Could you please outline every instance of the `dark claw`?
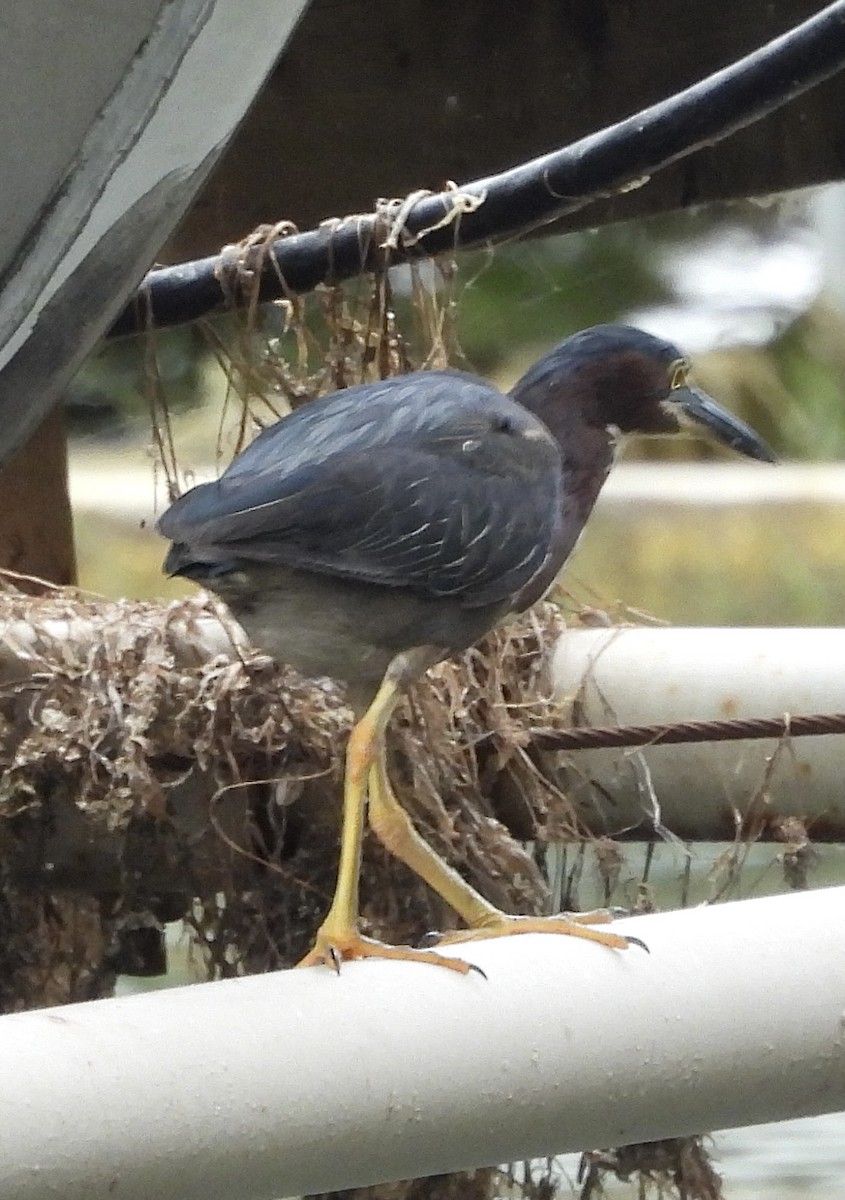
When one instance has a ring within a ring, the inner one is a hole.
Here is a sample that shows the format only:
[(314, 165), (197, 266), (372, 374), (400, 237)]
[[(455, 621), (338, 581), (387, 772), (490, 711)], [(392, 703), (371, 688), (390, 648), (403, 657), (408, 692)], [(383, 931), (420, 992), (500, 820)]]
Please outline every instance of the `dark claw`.
[[(416, 942), (416, 948), (423, 949), (428, 949), (435, 948), (440, 942), (444, 936), (442, 932), (434, 930), (426, 933)], [(479, 974), (486, 982), (489, 978), (482, 969), (473, 963), (466, 963), (470, 971)]]
[(641, 948), (648, 954), (651, 952), (645, 942), (634, 936), (621, 934), (630, 945), (635, 945)]
[(336, 974), (339, 976), (341, 972), (342, 957), (336, 948), (333, 946), (330, 948), (329, 953), (331, 960), (332, 966)]
[(432, 930), (425, 933), (416, 943), (417, 948), (424, 949), (432, 948), (439, 944), (444, 935), (441, 931)]
[(631, 910), (622, 906), (615, 905), (613, 906), (608, 906), (607, 910), (614, 919), (630, 916), (631, 914)]

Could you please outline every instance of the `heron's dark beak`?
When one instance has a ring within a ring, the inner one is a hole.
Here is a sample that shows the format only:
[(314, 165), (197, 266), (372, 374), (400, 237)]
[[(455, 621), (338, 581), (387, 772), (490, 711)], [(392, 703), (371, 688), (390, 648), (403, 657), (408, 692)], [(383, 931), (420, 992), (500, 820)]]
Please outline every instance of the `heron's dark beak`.
[(690, 421), (705, 428), (719, 441), (742, 455), (761, 461), (772, 463), (777, 461), (772, 452), (751, 428), (698, 389), (685, 385), (673, 389), (669, 397)]

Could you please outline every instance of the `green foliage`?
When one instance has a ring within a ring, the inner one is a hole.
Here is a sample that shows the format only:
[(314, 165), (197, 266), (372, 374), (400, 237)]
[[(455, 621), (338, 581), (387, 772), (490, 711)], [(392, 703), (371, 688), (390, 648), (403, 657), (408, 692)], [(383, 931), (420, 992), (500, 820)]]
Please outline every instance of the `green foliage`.
[(188, 327), (157, 332), (149, 338), (128, 338), (104, 344), (88, 361), (69, 386), (66, 393), (66, 408), (71, 433), (115, 434), (142, 420), (148, 423), (150, 387), (154, 385), (166, 394), (168, 405), (175, 411), (196, 403), (203, 398), (200, 384), (204, 355), (204, 342), (196, 329)]
[(845, 322), (842, 317), (820, 304), (787, 331), (771, 349), (771, 355), (787, 393), (787, 400), (779, 407), (779, 440), (787, 452), (794, 451), (807, 458), (830, 461), (845, 457)]
[(466, 358), (483, 374), (499, 370), (511, 356), (522, 358), (582, 327), (617, 319), (629, 308), (669, 298), (667, 289), (652, 269), (642, 228), (628, 225), (591, 232), (529, 241), (461, 256), (458, 310), (458, 333)]
[(563, 575), (562, 586), (576, 601), (613, 609), (614, 600), (678, 625), (841, 625), (843, 618), (842, 581), (845, 576), (845, 544), (840, 536), (841, 518), (839, 507), (823, 503), (774, 503), (704, 507), (677, 505), (626, 505), (616, 502), (599, 509), (592, 517), (578, 549)]

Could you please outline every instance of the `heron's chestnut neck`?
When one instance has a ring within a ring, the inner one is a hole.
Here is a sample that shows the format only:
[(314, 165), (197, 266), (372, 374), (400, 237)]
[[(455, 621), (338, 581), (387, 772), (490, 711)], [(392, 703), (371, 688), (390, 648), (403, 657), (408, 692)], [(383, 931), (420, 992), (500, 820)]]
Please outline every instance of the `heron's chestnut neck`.
[(514, 390), (513, 397), (542, 421), (557, 442), (561, 455), (563, 474), (564, 535), (572, 548), (593, 507), (613, 462), (616, 440), (613, 432), (599, 417), (594, 394), (578, 386), (578, 379), (564, 380), (542, 376), (534, 381), (526, 379), (525, 385)]

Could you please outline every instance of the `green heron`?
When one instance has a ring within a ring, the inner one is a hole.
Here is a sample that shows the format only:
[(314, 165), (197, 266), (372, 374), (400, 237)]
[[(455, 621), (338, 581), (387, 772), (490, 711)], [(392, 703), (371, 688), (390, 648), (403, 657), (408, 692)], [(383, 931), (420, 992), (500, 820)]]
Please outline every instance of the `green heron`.
[(752, 459), (773, 460), (755, 433), (687, 382), (689, 363), (674, 345), (631, 327), (604, 324), (570, 336), (538, 361), (506, 396), (471, 374), (454, 371), (420, 372), (320, 397), (264, 430), (215, 482), (198, 485), (176, 500), (159, 520), (160, 533), (172, 540), (164, 570), (208, 586), (226, 602), (255, 645), (304, 674), (345, 680), (357, 719), (347, 749), (339, 868), (334, 899), (304, 965), (374, 956), (432, 962), (466, 973), (469, 965), (430, 949), (389, 946), (363, 936), (358, 929), (358, 882), (365, 815), (380, 841), (439, 893), (469, 928), (444, 937), (447, 942), (533, 931), (571, 934), (622, 950), (636, 940), (593, 926), (611, 918), (607, 913), (534, 918), (507, 916), (485, 900), (426, 844), (394, 796), (385, 765), (384, 731), (404, 690), (431, 665), (470, 646), (507, 615), (524, 610), (547, 592), (575, 545), (610, 469), (619, 437), (629, 433), (672, 434), (688, 424), (707, 428), (717, 439)]

